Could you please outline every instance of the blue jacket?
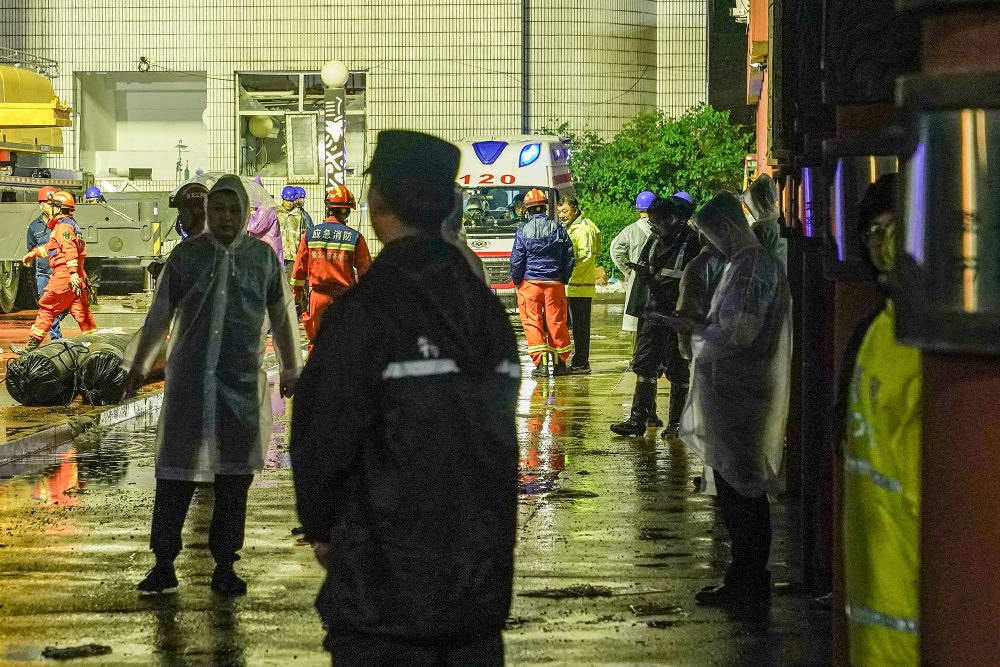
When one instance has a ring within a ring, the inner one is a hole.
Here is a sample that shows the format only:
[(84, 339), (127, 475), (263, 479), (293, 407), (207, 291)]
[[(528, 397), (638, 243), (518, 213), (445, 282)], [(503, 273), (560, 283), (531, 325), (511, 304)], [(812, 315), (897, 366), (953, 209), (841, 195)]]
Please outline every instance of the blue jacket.
[(530, 217), (528, 221), (517, 230), (511, 254), (511, 263), (510, 274), (513, 282), (518, 286), (524, 280), (557, 281), (565, 284), (569, 282), (575, 262), (574, 252), (572, 242), (564, 226), (541, 213)]
[[(40, 215), (29, 223), (27, 230), (27, 239), (26, 248), (29, 252), (37, 247), (47, 244), (51, 235), (51, 231), (48, 226), (42, 215)], [(47, 276), (51, 275), (51, 270), (47, 256), (43, 258), (39, 257), (35, 259), (35, 270), (36, 276)]]

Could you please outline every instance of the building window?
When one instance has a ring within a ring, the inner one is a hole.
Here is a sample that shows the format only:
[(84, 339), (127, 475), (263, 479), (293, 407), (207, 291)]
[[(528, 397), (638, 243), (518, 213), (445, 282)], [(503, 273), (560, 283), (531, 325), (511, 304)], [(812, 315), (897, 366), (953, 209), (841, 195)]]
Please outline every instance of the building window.
[[(307, 183), (322, 181), (324, 121), (323, 114), (324, 87), (318, 72), (238, 72), (236, 78), (237, 109), (236, 136), (239, 174), (250, 176), (257, 175), (287, 179), (291, 182)], [(347, 96), (346, 113), (347, 176), (362, 173), (365, 161), (366, 138), (365, 107), (366, 71), (352, 71), (345, 86)], [(308, 131), (310, 125), (315, 126), (315, 133)]]

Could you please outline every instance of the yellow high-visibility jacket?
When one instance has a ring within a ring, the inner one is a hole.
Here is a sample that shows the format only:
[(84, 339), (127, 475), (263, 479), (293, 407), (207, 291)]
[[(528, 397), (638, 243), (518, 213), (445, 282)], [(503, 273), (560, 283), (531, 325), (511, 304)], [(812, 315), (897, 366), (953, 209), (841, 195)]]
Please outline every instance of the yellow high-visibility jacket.
[(844, 550), (846, 606), (850, 663), (856, 666), (919, 666), (919, 541), (921, 425), (921, 351), (898, 343), (895, 337), (893, 308), (890, 301), (868, 330), (858, 354), (851, 386), (845, 440), (844, 525)]
[(600, 231), (592, 221), (581, 215), (567, 226), (567, 231), (574, 246), (575, 263), (571, 278), (566, 287), (566, 293), (568, 297), (594, 297), (596, 292), (595, 288), (597, 259), (601, 249)]

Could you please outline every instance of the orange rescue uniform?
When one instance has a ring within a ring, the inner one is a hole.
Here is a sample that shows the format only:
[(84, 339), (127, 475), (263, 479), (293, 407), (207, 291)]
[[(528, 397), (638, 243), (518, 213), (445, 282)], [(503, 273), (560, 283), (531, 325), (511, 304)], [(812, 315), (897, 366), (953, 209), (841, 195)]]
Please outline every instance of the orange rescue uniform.
[(89, 307), (89, 294), (85, 287), (79, 297), (70, 288), (70, 278), (72, 274), (77, 274), (85, 286), (86, 281), (84, 262), (86, 255), (86, 243), (80, 234), (77, 223), (69, 216), (61, 215), (48, 221), (52, 232), (48, 243), (34, 249), (39, 257), (48, 257), (52, 272), (50, 280), (39, 302), (39, 311), (29, 333), (33, 338), (44, 339), (56, 318), (68, 309), (82, 331), (86, 332), (98, 328)]
[(303, 324), (310, 342), (315, 339), (323, 313), (328, 306), (338, 301), (346, 291), (358, 281), (368, 269), (372, 261), (365, 239), (360, 232), (330, 217), (320, 224), (312, 227), (301, 238), (291, 274), (291, 285), (296, 301), (300, 298), (306, 283), (310, 288), (310, 300), (308, 312), (303, 316)]
[(564, 284), (557, 281), (522, 280), (517, 290), (517, 298), (519, 313), (527, 341), (529, 354), (537, 367), (544, 362), (547, 352), (551, 351), (563, 361), (567, 361), (572, 350), (570, 335), (567, 323), (567, 304)]

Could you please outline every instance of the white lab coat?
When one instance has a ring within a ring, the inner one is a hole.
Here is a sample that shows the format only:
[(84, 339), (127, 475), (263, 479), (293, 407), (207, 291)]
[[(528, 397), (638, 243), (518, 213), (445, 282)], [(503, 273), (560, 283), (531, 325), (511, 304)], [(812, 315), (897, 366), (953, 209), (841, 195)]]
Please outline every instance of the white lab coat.
[[(629, 262), (637, 263), (644, 245), (652, 232), (652, 228), (647, 218), (641, 218), (623, 229), (612, 241), (610, 247), (610, 254), (613, 262), (622, 273), (626, 281), (626, 292), (625, 303), (628, 304), (634, 282), (635, 276), (625, 263)], [(634, 332), (638, 329), (638, 318), (624, 313), (623, 318), (622, 330)]]

